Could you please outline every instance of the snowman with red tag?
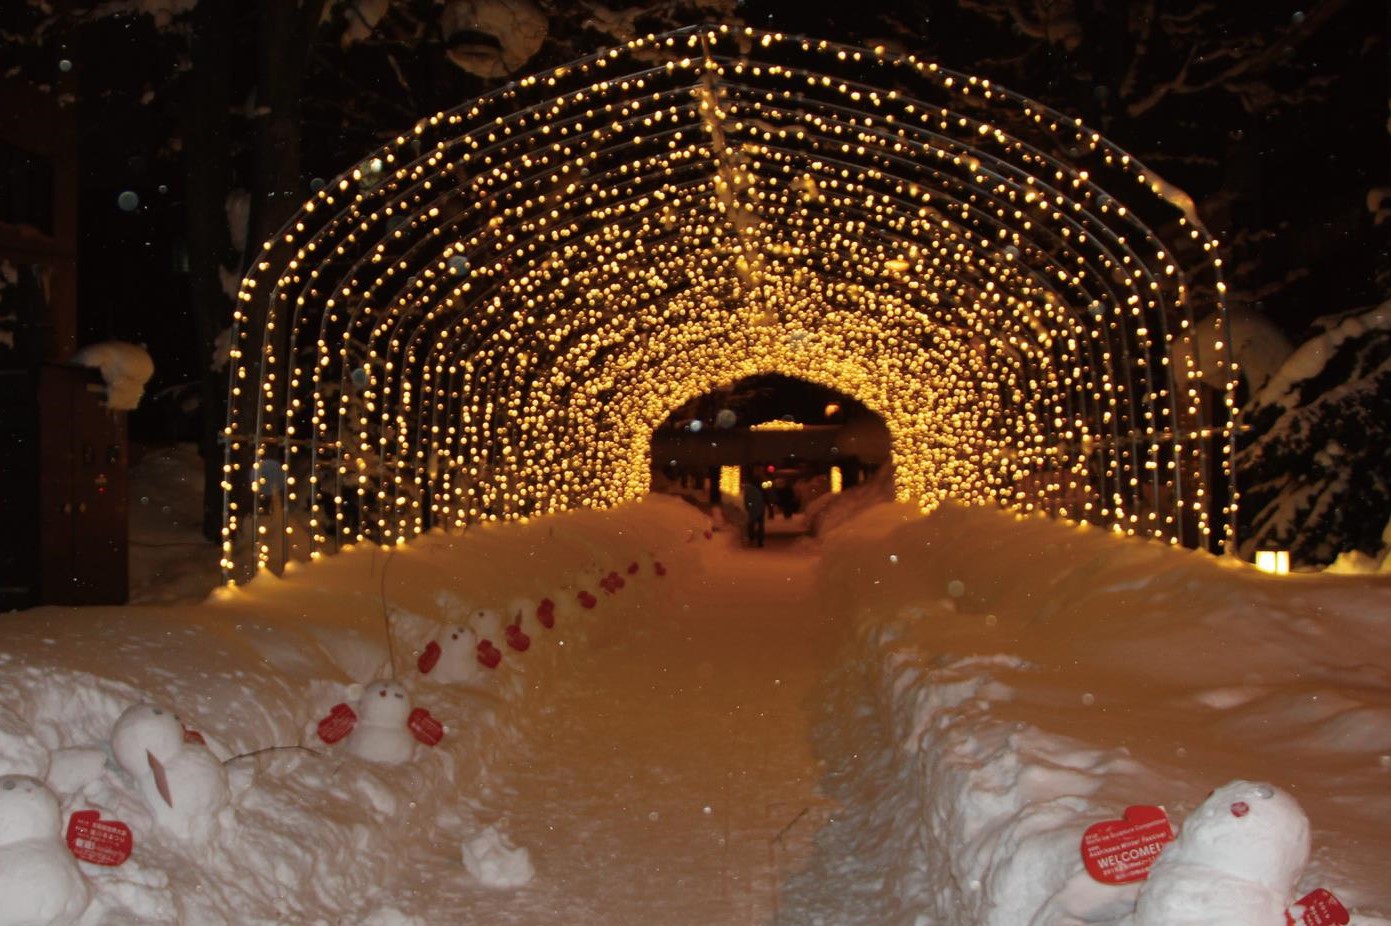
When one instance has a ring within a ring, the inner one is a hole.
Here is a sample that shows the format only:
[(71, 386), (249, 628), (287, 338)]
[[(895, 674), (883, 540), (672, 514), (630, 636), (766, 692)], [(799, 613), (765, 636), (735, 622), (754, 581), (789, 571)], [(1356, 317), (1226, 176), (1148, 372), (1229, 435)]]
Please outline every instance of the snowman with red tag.
[[(528, 597), (518, 597), (510, 600), (505, 612), (506, 624), (504, 635), (508, 647), (517, 652), (526, 652), (531, 646), (533, 642), (547, 627), (541, 621), (538, 613), (539, 603)], [(552, 618), (550, 626), (554, 627), (553, 604), (550, 613)]]
[(576, 574), (564, 580), (547, 594), (540, 604), (543, 615), (549, 619), (552, 625), (567, 627), (575, 619), (583, 615), (583, 608), (578, 594), (585, 589), (585, 574)]
[(1165, 847), (1140, 889), (1134, 914), (1124, 921), (1125, 926), (1212, 926), (1216, 924), (1285, 924), (1287, 908), (1293, 898), (1295, 885), (1310, 856), (1309, 820), (1292, 796), (1268, 784), (1237, 780), (1216, 790), (1187, 817), (1176, 840)]
[(71, 926), (86, 910), (90, 897), (89, 887), (61, 836), (61, 813), (58, 799), (42, 781), (25, 775), (0, 776), (0, 926)]
[(478, 637), (477, 652), (477, 661), (486, 668), (496, 669), (502, 661), (503, 653), (502, 647), (506, 645), (506, 631), (507, 621), (502, 612), (488, 608), (478, 608), (469, 615), (468, 623)]
[(136, 704), (122, 713), (113, 728), (110, 740), (112, 751), (119, 765), (135, 782), (160, 827), (179, 838), (205, 842), (216, 830), (222, 811), (228, 806), (230, 795), (227, 775), (223, 764), (198, 737), (191, 736), (177, 715), (155, 704)]
[(551, 630), (555, 628), (557, 603), (555, 598), (548, 596), (537, 602), (534, 614), (534, 620), (538, 625), (546, 630)]
[(594, 609), (599, 601), (597, 589), (601, 589), (602, 574), (596, 574), (597, 569), (582, 572), (573, 577), (568, 584), (569, 590), (567, 603), (578, 606), (574, 613), (582, 614)]
[(427, 679), (444, 684), (478, 685), (482, 683), (486, 675), (486, 670), (480, 659), (478, 634), (470, 627), (462, 624), (449, 627), (443, 633), (424, 648), (417, 662), (417, 668)]
[(444, 737), (444, 727), (423, 708), (413, 708), (404, 687), (397, 682), (381, 680), (370, 684), (363, 689), (355, 709), (344, 703), (336, 704), (317, 726), (317, 736), (330, 745), (346, 739), (345, 746), (347, 753), (366, 761), (383, 764), (403, 764), (413, 758), (417, 741), (432, 747)]
[(597, 583), (604, 591), (607, 595), (612, 595), (624, 587), (626, 583), (624, 579), (617, 570), (611, 570), (599, 578)]

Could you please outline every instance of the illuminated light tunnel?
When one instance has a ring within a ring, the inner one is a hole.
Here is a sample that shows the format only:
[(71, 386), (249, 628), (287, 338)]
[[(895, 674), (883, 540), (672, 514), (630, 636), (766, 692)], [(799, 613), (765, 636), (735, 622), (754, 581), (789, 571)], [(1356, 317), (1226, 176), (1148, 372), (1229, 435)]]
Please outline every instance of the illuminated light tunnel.
[[(1196, 344), (1194, 318), (1225, 318), (1220, 253), (1184, 195), (1079, 121), (991, 83), (912, 56), (742, 28), (701, 26), (636, 40), (516, 82), (454, 110), (430, 116), (317, 192), (263, 252), (242, 285), (235, 316), (226, 447), (223, 567), (229, 581), (356, 542), (398, 544), (426, 529), (616, 504), (648, 491), (651, 431), (687, 400), (748, 376), (781, 372), (854, 395), (889, 424), (897, 496), (928, 511), (948, 498), (1039, 512), (1196, 547), (1230, 542), (1236, 501), (1230, 467), (1233, 378), (1222, 343)], [(1217, 351), (1218, 389), (1199, 381), (1199, 350)]]

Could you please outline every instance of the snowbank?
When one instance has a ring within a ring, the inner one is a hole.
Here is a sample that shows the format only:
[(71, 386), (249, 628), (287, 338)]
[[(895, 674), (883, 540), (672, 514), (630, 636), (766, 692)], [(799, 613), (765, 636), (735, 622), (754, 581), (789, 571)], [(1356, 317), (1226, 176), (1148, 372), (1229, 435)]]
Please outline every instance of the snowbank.
[[(1312, 823), (1314, 855), (1285, 904), (1317, 887), (1330, 888), (1369, 925), (1391, 912), (1388, 774), (1391, 770), (1391, 650), (1382, 628), (1391, 608), (1391, 582), (1316, 576), (1267, 577), (1239, 563), (1087, 529), (983, 509), (945, 508), (926, 518), (886, 505), (845, 526), (827, 546), (824, 594), (830, 607), (854, 616), (856, 647), (827, 686), (819, 736), (831, 792), (845, 809), (821, 835), (819, 861), (800, 877), (791, 922), (1018, 924), (1128, 923), (1145, 884), (1103, 885), (1086, 874), (1079, 849), (1083, 830), (1134, 805), (1163, 805), (1176, 829), (1214, 788), (1234, 779), (1266, 780), (1297, 797)], [(1201, 904), (1231, 894), (1213, 870), (1178, 908), (1150, 901), (1168, 917), (1141, 923), (1265, 923)]]
[[(504, 771), (507, 757), (561, 723), (550, 696), (557, 681), (644, 658), (643, 640), (665, 633), (664, 658), (693, 658), (681, 626), (703, 607), (722, 611), (717, 649), (788, 648), (787, 629), (842, 623), (846, 648), (814, 701), (830, 819), (797, 866), (772, 858), (789, 880), (778, 887), (778, 922), (994, 926), (1262, 924), (1261, 915), (1319, 887), (1334, 891), (1362, 926), (1390, 922), (1391, 645), (1383, 631), (1391, 606), (1391, 578), (1323, 575), (1265, 576), (1237, 562), (1045, 520), (949, 506), (929, 516), (872, 500), (870, 488), (836, 500), (838, 526), (822, 539), (751, 551), (675, 498), (423, 537), (391, 551), (363, 546), (189, 605), (37, 610), (5, 616), (0, 654), (0, 773), (45, 780), (67, 820), (83, 809), (129, 825), (136, 848), (124, 865), (80, 864), (92, 898), (78, 924), (422, 924), (465, 909), (470, 922), (531, 922), (560, 908), (574, 889), (549, 869), (534, 808), (524, 827)], [(1106, 886), (1087, 875), (1079, 849), (1083, 832), (1134, 805), (1162, 805), (1180, 838), (1161, 853), (1150, 882)], [(226, 769), (197, 820), (181, 820), (180, 744), (150, 748), (169, 779), (163, 789), (137, 745), (112, 747), (113, 725), (131, 706), (148, 702), (175, 712), (207, 745), (187, 744), (205, 769), (214, 755)], [(823, 818), (751, 786), (712, 815), (710, 792), (662, 796), (733, 848), (761, 813), (779, 840), (793, 822)], [(739, 587), (709, 577), (742, 574), (758, 582), (771, 557), (805, 557), (820, 586), (787, 621), (741, 610)], [(663, 768), (622, 768), (624, 813), (643, 812), (658, 866), (678, 865), (685, 847), (633, 781), (666, 788)], [(444, 726), (437, 746), (398, 737), (377, 750), (351, 739), (416, 707)], [(557, 814), (614, 813), (602, 788), (596, 805), (574, 806), (564, 791), (584, 770), (547, 764), (528, 773), (552, 784)], [(671, 735), (675, 762), (682, 718), (641, 690), (623, 707)], [(758, 698), (735, 690), (711, 729), (733, 735)], [(362, 726), (331, 745), (320, 735), (350, 708)], [(470, 648), (496, 637), (497, 669), (468, 662)], [(672, 667), (682, 686), (700, 684), (700, 667)], [(732, 893), (767, 876), (733, 869)], [(780, 678), (755, 677), (746, 691), (779, 691)], [(604, 921), (604, 907), (585, 907), (572, 921)], [(409, 702), (375, 716), (371, 697)], [(407, 762), (366, 762), (353, 754), (393, 758), (404, 742)], [(504, 627), (518, 613), (527, 648)], [(713, 755), (692, 756), (697, 781)], [(614, 708), (601, 703), (587, 730)]]
[[(570, 599), (617, 569), (629, 586), (602, 605), (608, 621), (640, 607), (653, 590), (656, 557), (674, 566), (690, 556), (687, 538), (707, 522), (688, 505), (668, 499), (607, 513), (579, 512), (525, 524), (482, 526), (457, 536), (431, 535), (390, 551), (364, 547), (216, 594), (201, 606), (62, 609), (43, 608), (6, 616), (0, 660), (0, 773), (43, 777), (61, 800), (63, 820), (83, 809), (129, 825), (136, 849), (119, 866), (80, 863), (94, 896), (81, 924), (416, 923), (408, 912), (422, 877), (515, 888), (530, 878), (526, 849), (509, 845), (497, 827), (495, 766), (522, 734), (511, 723), (520, 707), (543, 690), (566, 661), (582, 660), (591, 623)], [(144, 701), (172, 711), (207, 744), (188, 747), (224, 761), (227, 793), (192, 826), (183, 825), (176, 769), (169, 767), (172, 805), (162, 806), (137, 755), (119, 763), (110, 741), (118, 716)], [(444, 739), (401, 765), (364, 761), (318, 737), (318, 724), (339, 703), (355, 704), (364, 683), (395, 677), (410, 700), (444, 725)], [(480, 607), (502, 611), (521, 598), (536, 601), (561, 595), (552, 629), (535, 628), (525, 653), (505, 645), (499, 667), (481, 671), (471, 684), (440, 684), (421, 672), (418, 661), (430, 642)]]

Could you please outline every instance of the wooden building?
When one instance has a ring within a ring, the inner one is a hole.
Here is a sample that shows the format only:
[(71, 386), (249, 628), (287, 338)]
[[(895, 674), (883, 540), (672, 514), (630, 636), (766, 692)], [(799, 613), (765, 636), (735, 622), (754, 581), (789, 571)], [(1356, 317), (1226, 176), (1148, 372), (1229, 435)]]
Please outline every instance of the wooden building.
[(104, 408), (105, 390), (98, 372), (66, 363), (77, 347), (78, 154), (76, 109), (69, 87), (41, 88), (16, 79), (0, 81), (0, 611), (43, 603), (88, 604), (124, 602), (127, 596), (128, 519), (125, 415)]

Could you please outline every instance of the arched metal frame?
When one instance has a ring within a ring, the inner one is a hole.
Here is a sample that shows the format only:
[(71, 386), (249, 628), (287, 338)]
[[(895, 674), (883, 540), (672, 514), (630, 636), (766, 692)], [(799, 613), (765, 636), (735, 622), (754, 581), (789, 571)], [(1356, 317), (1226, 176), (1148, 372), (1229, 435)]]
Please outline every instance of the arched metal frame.
[(227, 444), (224, 570), (230, 580), (355, 542), (399, 543), (427, 528), (617, 503), (648, 490), (650, 432), (683, 401), (745, 376), (782, 371), (853, 394), (884, 417), (892, 434), (898, 495), (929, 510), (949, 497), (1033, 510), (1198, 547), (1231, 538), (1235, 502), (1230, 469), (1232, 374), (1224, 396), (1199, 385), (1194, 316), (1225, 316), (1219, 251), (1183, 196), (1084, 124), (989, 82), (910, 56), (749, 29), (693, 27), (602, 51), (426, 119), (318, 192), (265, 250), (242, 286), (235, 323)]

